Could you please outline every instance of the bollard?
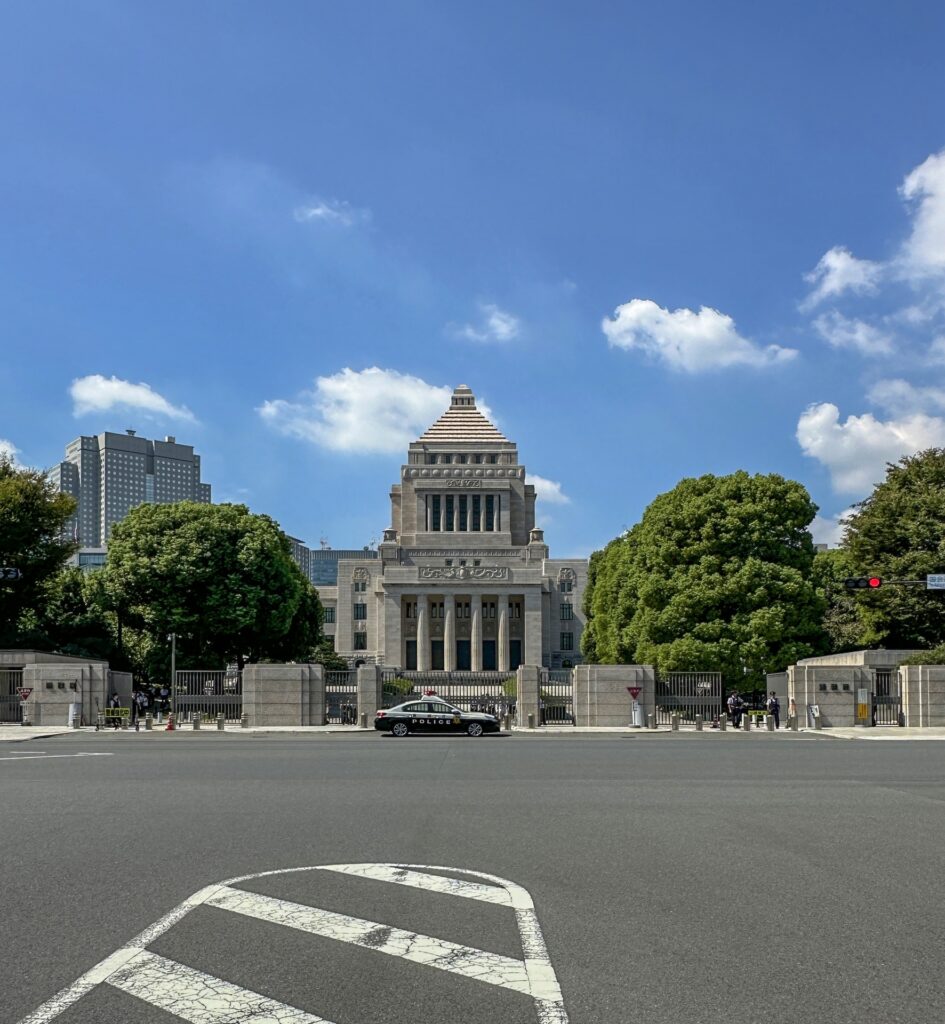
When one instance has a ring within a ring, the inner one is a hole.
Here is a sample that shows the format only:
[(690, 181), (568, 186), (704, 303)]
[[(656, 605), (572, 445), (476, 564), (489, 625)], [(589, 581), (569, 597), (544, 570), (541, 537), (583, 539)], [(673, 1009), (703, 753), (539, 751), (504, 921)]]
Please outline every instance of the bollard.
[(790, 719), (789, 727), (791, 730), (796, 732), (799, 731), (799, 720), (797, 715), (793, 715)]
[(80, 715), (75, 715), (72, 720), (71, 727), (74, 729), (80, 729)]
[(774, 716), (768, 713), (765, 717), (766, 728), (769, 732), (773, 732), (775, 728)]
[(218, 714), (216, 721), (218, 731), (224, 730), (225, 726), (225, 715), (222, 713)]
[(104, 729), (105, 719), (104, 713), (99, 712), (96, 717), (96, 723), (95, 730), (98, 731)]
[(511, 715), (507, 712), (502, 719), (502, 724), (501, 728), (505, 731), (511, 731)]
[(368, 725), (368, 716), (366, 712), (362, 712), (360, 716), (360, 727), (363, 729), (367, 729)]
[(679, 731), (680, 725), (680, 719), (678, 714), (672, 714), (671, 717), (671, 731)]
[(818, 731), (822, 729), (822, 724), (821, 717), (818, 713), (814, 717), (814, 729)]
[(528, 713), (527, 718), (527, 724), (529, 729), (535, 729), (535, 717), (534, 713)]
[(121, 730), (129, 730), (129, 716), (121, 716)]
[(704, 720), (702, 715), (696, 715), (695, 720), (695, 727), (696, 731), (703, 731), (703, 726)]
[(202, 723), (202, 713), (198, 711), (193, 713), (192, 720), (192, 726), (195, 731), (200, 730)]
[(647, 715), (647, 724), (648, 728), (653, 730), (657, 729), (657, 723), (655, 714), (651, 713)]
[(719, 727), (720, 731), (726, 731), (727, 727), (727, 718), (724, 714), (719, 717)]
[(744, 732), (750, 732), (751, 728), (751, 716), (748, 714), (744, 714), (742, 722), (742, 727)]
[(149, 713), (145, 717), (145, 731), (153, 731), (153, 715)]
[(241, 728), (248, 729), (249, 727), (249, 716), (247, 712), (244, 712), (241, 716), (240, 722)]

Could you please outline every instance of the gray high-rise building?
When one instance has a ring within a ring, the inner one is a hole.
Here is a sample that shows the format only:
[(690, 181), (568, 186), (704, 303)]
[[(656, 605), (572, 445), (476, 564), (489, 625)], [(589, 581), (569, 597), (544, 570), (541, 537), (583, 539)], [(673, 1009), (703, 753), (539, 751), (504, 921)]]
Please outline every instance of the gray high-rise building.
[(204, 503), (211, 502), (211, 487), (200, 480), (200, 456), (195, 454), (192, 446), (178, 444), (175, 437), (167, 435), (163, 441), (137, 437), (135, 431), (129, 430), (122, 434), (107, 432), (94, 436), (80, 436), (66, 446), (66, 459), (51, 470), (48, 476), (58, 489), (75, 497), (78, 504), (76, 515), (66, 528), (84, 549), (105, 549), (114, 524), (122, 520), (131, 509), (142, 503), (168, 503), (186, 500)]

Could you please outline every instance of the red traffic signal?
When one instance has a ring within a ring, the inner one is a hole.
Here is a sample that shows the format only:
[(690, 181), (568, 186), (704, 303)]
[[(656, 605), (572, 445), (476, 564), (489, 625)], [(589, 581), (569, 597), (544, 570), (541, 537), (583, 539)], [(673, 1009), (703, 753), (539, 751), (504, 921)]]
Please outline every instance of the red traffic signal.
[(848, 578), (844, 580), (844, 585), (846, 589), (879, 589), (882, 585), (882, 578), (875, 576), (861, 577)]
[(881, 587), (882, 583), (882, 579), (874, 576), (868, 579), (868, 583), (869, 587), (875, 589)]

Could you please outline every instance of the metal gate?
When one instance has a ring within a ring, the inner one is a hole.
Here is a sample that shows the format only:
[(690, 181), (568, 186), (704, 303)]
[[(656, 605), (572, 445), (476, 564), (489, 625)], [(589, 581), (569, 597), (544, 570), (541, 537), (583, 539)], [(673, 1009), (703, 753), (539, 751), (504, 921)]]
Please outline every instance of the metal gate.
[(539, 678), (539, 725), (575, 725), (573, 706), (573, 674), (571, 669), (554, 670), (541, 667)]
[(0, 669), (0, 723), (18, 723), (22, 721), (22, 702), (17, 690), (22, 684), (23, 668)]
[(893, 682), (893, 669), (876, 669), (874, 673), (874, 691), (872, 700), (873, 722), (874, 726), (898, 726), (902, 724), (901, 695), (897, 692), (891, 692), (898, 689), (897, 682)]
[(701, 715), (704, 721), (709, 722), (720, 717), (722, 713), (722, 677), (720, 672), (670, 672), (656, 679), (656, 711), (658, 724), (669, 724), (672, 716), (677, 713), (683, 722), (695, 722), (696, 715)]
[(326, 670), (325, 675), (325, 705), (327, 722), (333, 724), (358, 724), (357, 669), (349, 670)]
[(242, 674), (236, 669), (220, 670), (177, 670), (176, 675), (176, 702), (178, 722), (191, 721), (194, 712), (200, 712), (204, 718), (215, 720), (222, 712), (227, 722), (239, 722), (242, 714)]
[(386, 669), (382, 674), (384, 705), (390, 707), (427, 694), (435, 694), (463, 710), (490, 713), (500, 717), (508, 713), (514, 718), (516, 709), (516, 677), (513, 673), (494, 671), (433, 671), (423, 672), (410, 670), (396, 673)]

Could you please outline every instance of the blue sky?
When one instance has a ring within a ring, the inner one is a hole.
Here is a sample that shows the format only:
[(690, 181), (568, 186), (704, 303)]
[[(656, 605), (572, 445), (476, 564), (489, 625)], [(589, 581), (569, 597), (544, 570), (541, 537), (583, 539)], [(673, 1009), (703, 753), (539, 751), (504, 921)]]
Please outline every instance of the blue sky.
[(127, 428), (195, 444), (216, 499), (244, 501), (308, 542), (357, 547), (381, 535), (406, 444), (440, 414), (452, 385), (471, 385), (537, 478), (539, 513), (554, 554), (585, 555), (637, 520), (650, 500), (685, 476), (743, 468), (801, 479), (822, 509), (817, 538), (836, 538), (835, 517), (867, 493), (888, 459), (945, 441), (945, 13), (942, 3), (520, 3), (116, 2), (9, 0), (0, 12), (0, 75), (4, 142), (0, 173), (0, 441), (28, 465), (53, 465), (74, 435)]

